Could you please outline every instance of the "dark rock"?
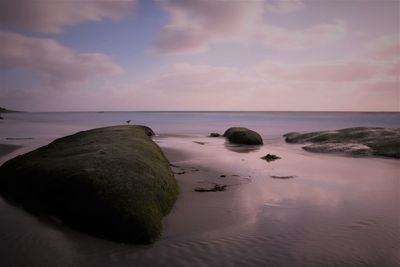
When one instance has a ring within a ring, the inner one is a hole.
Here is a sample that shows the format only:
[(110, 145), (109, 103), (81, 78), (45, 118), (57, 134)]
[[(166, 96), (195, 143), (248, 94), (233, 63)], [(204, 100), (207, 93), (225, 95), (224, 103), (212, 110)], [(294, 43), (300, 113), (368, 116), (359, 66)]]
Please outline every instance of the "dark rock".
[(210, 133), (209, 137), (220, 137), (220, 134), (218, 133)]
[(192, 142), (200, 145), (205, 145), (205, 142), (195, 141)]
[(278, 159), (282, 159), (281, 158), (273, 154), (268, 154), (260, 158), (266, 160), (268, 162), (274, 161)]
[(296, 176), (276, 176), (272, 175), (269, 177), (276, 179), (291, 179), (295, 177)]
[(400, 128), (391, 129), (393, 128), (368, 127), (356, 127), (330, 131), (323, 131), (307, 133), (295, 133), (297, 132), (288, 133), (284, 135), (286, 142), (291, 143), (310, 143), (303, 147), (304, 150), (313, 152), (336, 153), (342, 153), (357, 156), (369, 156), (373, 155), (378, 156), (382, 156), (396, 158), (400, 158)]
[(20, 111), (11, 110), (1, 107), (0, 108), (0, 113), (19, 113)]
[(260, 135), (256, 132), (246, 128), (242, 127), (232, 127), (225, 131), (225, 132), (223, 136), (227, 138), (231, 143), (239, 144), (252, 145), (262, 145), (263, 141)]
[(31, 140), (34, 138), (30, 137), (7, 137), (6, 140)]
[(79, 230), (101, 237), (112, 240), (133, 243), (149, 243), (155, 241), (162, 232), (162, 217), (170, 211), (178, 195), (178, 186), (169, 165), (168, 161), (158, 146), (148, 136), (152, 131), (147, 127), (125, 125), (95, 129), (82, 132), (55, 140), (48, 145), (8, 161), (0, 167), (0, 192), (5, 199), (22, 206), (32, 213), (57, 217), (67, 224)]
[(227, 185), (223, 185), (215, 184), (214, 187), (210, 188), (205, 188), (199, 187), (194, 189), (194, 191), (199, 192), (212, 192), (225, 191), (227, 187)]

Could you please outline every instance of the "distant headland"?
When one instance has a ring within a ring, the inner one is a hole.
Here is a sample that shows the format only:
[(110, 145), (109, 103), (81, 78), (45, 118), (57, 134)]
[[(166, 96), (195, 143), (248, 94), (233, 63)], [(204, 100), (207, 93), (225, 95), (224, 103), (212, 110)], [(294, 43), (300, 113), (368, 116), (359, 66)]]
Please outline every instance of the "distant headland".
[(20, 111), (10, 110), (3, 107), (0, 107), (0, 113), (7, 113), (22, 112)]

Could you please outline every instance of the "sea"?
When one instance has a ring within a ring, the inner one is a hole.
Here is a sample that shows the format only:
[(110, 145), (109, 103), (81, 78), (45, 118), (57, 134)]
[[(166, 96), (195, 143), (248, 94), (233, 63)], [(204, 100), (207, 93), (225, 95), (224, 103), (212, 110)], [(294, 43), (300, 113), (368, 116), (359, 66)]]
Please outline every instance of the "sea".
[(35, 113), (4, 113), (5, 120), (0, 122), (0, 141), (6, 138), (19, 137), (32, 138), (42, 140), (50, 140), (79, 131), (99, 127), (103, 127), (130, 123), (149, 126), (158, 134), (182, 134), (203, 135), (212, 132), (218, 132), (222, 133), (228, 128), (234, 126), (241, 126), (250, 128), (260, 132), (265, 138), (279, 138), (284, 134), (290, 132), (304, 132), (364, 126), (369, 127), (389, 127), (396, 128), (400, 127), (400, 112), (385, 112), (381, 113), (375, 112), (39, 112)]
[[(400, 267), (400, 160), (377, 157), (353, 157), (306, 152), (298, 145), (287, 144), (282, 136), (286, 133), (331, 130), (353, 127), (379, 127), (400, 128), (400, 112), (194, 112), (30, 112), (1, 114), (5, 119), (0, 121), (0, 143), (22, 146), (10, 154), (0, 157), (0, 164), (13, 157), (49, 143), (59, 137), (94, 128), (116, 125), (147, 125), (158, 135), (154, 139), (162, 149), (180, 151), (182, 156), (174, 158), (173, 163), (185, 170), (200, 170), (195, 173), (176, 176), (181, 189), (180, 195), (172, 211), (164, 220), (164, 231), (159, 240), (151, 245), (134, 245), (117, 243), (86, 235), (47, 218), (37, 217), (10, 203), (0, 200), (0, 266), (7, 266), (183, 266), (233, 266), (312, 267), (316, 266), (359, 267)], [(243, 151), (233, 149), (221, 138), (207, 138), (211, 132), (222, 133), (231, 126), (247, 127), (260, 133), (264, 140), (264, 146), (255, 150)], [(226, 183), (230, 186), (226, 192), (198, 193), (193, 191), (194, 186), (205, 186), (210, 182)], [(280, 156), (280, 160), (268, 163), (259, 158), (268, 152)], [(292, 177), (289, 179), (276, 179), (276, 177)]]

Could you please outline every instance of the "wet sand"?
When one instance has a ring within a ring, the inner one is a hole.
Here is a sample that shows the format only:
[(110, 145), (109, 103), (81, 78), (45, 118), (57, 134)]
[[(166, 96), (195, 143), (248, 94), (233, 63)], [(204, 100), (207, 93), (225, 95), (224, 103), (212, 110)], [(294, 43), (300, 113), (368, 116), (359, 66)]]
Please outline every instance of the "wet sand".
[[(176, 176), (181, 188), (181, 194), (172, 212), (166, 219), (165, 238), (173, 238), (188, 246), (185, 251), (189, 255), (179, 255), (188, 260), (192, 257), (200, 262), (199, 266), (220, 266), (227, 264), (234, 266), (301, 266), (354, 266), (396, 266), (400, 261), (398, 252), (400, 248), (397, 241), (400, 237), (397, 208), (399, 192), (399, 179), (400, 168), (396, 160), (377, 158), (356, 158), (331, 155), (314, 154), (302, 150), (300, 146), (284, 144), (283, 142), (269, 142), (266, 146), (250, 148), (230, 145), (220, 138), (199, 138), (192, 140), (188, 138), (169, 138), (164, 142), (160, 139), (160, 144), (175, 165), (182, 167), (179, 171), (184, 173)], [(193, 188), (210, 186), (214, 184), (228, 185), (227, 191), (202, 193), (194, 192)], [(261, 159), (267, 153), (275, 154), (283, 158), (269, 163)], [(273, 177), (294, 177), (291, 179), (277, 179)], [(192, 141), (205, 143), (200, 145)]]
[[(160, 136), (155, 139), (169, 159), (180, 187), (180, 194), (172, 211), (164, 220), (164, 231), (159, 241), (149, 246), (127, 245), (105, 241), (79, 233), (60, 224), (55, 224), (45, 219), (35, 217), (0, 200), (0, 256), (4, 266), (187, 266), (394, 266), (400, 264), (399, 243), (400, 234), (398, 214), (400, 166), (396, 160), (376, 158), (354, 158), (310, 153), (302, 150), (301, 146), (284, 144), (283, 140), (266, 140), (266, 145), (261, 147), (241, 147), (227, 144), (223, 138), (210, 138), (198, 136)], [(211, 187), (216, 183), (227, 186), (227, 190), (220, 192), (194, 192), (197, 187)], [(270, 163), (260, 159), (268, 153), (274, 154), (283, 158)], [(295, 176), (291, 179), (276, 179), (270, 176), (281, 177)]]
[(8, 154), (9, 154), (14, 151), (21, 147), (21, 146), (5, 144), (0, 144), (0, 157), (2, 157)]

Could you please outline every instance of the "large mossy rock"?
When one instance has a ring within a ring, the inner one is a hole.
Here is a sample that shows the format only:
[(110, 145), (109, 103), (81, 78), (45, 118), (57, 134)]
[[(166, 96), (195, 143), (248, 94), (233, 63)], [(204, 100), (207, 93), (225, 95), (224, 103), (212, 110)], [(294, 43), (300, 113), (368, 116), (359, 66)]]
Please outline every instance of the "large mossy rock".
[(151, 129), (143, 126), (115, 126), (86, 131), (58, 139), (48, 145), (8, 161), (0, 167), (0, 193), (8, 200), (21, 205), (30, 212), (41, 215), (56, 216), (67, 224), (82, 231), (111, 240), (133, 243), (150, 243), (156, 240), (162, 230), (162, 219), (171, 209), (178, 195), (178, 187), (168, 161), (160, 149), (150, 138)]
[(225, 137), (232, 143), (238, 144), (253, 145), (262, 145), (263, 141), (261, 137), (258, 133), (247, 128), (241, 127), (232, 127), (228, 129), (227, 129), (223, 135)]
[(372, 156), (370, 155), (400, 158), (400, 128), (395, 129), (375, 127), (356, 127), (354, 128), (349, 128), (332, 131), (325, 131), (305, 133), (296, 133), (296, 132), (285, 134), (286, 142), (291, 143), (310, 143), (302, 148), (312, 152), (331, 152), (342, 153), (359, 156)]

